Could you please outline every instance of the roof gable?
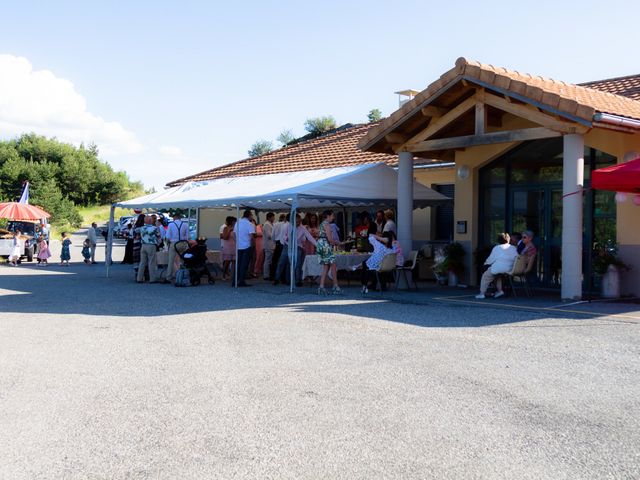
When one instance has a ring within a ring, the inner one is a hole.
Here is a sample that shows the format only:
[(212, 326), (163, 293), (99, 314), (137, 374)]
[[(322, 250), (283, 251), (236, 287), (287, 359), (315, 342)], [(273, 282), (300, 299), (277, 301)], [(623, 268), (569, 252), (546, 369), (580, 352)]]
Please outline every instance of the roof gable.
[[(360, 147), (366, 150), (380, 152), (392, 152), (389, 142), (385, 142), (385, 136), (404, 129), (407, 134), (422, 122), (425, 110), (437, 101), (440, 107), (448, 107), (460, 99), (465, 92), (456, 91), (460, 84), (469, 82), (505, 96), (533, 105), (539, 109), (567, 120), (591, 127), (594, 114), (598, 112), (612, 114), (640, 120), (640, 102), (604, 91), (513, 71), (503, 68), (459, 58), (454, 68), (447, 72), (365, 135), (360, 142)], [(447, 97), (456, 96), (453, 102)]]

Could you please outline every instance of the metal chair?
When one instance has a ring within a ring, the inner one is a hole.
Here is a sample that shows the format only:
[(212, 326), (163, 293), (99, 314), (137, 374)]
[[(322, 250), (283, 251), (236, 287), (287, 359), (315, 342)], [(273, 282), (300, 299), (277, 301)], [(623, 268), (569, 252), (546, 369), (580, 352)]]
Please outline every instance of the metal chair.
[[(419, 250), (412, 250), (409, 257), (408, 266), (406, 261), (404, 266), (396, 266), (396, 291), (399, 287), (399, 277), (401, 272), (403, 276), (407, 285), (407, 286), (411, 286), (409, 280), (410, 278), (416, 291), (419, 289), (415, 281), (414, 276), (414, 269), (417, 267)], [(407, 273), (410, 275), (407, 278)]]

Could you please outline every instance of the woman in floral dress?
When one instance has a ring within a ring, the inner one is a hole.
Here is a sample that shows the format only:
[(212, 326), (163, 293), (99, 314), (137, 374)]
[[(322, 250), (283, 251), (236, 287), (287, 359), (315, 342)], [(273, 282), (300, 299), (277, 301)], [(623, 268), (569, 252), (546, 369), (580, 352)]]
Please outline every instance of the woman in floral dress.
[(330, 210), (325, 210), (322, 215), (322, 220), (319, 231), (319, 237), (317, 241), (316, 250), (319, 262), (323, 267), (318, 290), (318, 295), (328, 295), (325, 286), (325, 281), (330, 269), (331, 269), (333, 285), (332, 294), (340, 294), (343, 292), (338, 285), (336, 262), (336, 258), (332, 247), (339, 244), (339, 240), (335, 238), (332, 232), (331, 224), (334, 220), (334, 213)]

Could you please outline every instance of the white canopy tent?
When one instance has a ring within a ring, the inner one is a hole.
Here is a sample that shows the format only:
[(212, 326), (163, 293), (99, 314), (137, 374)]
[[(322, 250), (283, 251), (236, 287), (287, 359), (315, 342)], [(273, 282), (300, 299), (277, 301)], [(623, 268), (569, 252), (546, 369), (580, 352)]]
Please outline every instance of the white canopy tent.
[[(209, 181), (193, 182), (134, 199), (113, 204), (110, 216), (107, 254), (107, 268), (111, 261), (114, 213), (116, 207), (165, 209), (170, 208), (236, 208), (237, 212), (242, 208), (261, 210), (291, 210), (291, 219), (295, 218), (296, 209), (388, 205), (397, 202), (397, 171), (383, 163), (254, 176), (228, 177)], [(413, 180), (414, 209), (449, 202), (449, 198)], [(296, 245), (289, 245), (292, 268), (295, 259)], [(295, 220), (290, 224), (295, 227)]]

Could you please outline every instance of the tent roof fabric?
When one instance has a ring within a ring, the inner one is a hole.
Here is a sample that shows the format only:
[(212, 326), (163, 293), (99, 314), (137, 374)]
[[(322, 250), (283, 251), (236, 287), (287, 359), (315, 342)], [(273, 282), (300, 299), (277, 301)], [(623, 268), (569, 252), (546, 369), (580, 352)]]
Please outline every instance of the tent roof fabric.
[[(191, 182), (156, 193), (115, 204), (115, 206), (131, 208), (226, 208), (239, 206), (267, 210), (289, 209), (293, 203), (299, 208), (322, 208), (334, 206), (347, 207), (371, 205), (382, 205), (396, 202), (397, 196), (397, 172), (383, 163), (376, 163), (353, 166), (244, 177), (230, 177), (198, 182)], [(447, 197), (419, 183), (414, 181), (414, 206), (421, 207), (443, 203), (451, 200)]]
[(640, 158), (626, 162), (592, 171), (592, 181), (591, 186), (595, 189), (621, 192), (640, 193)]

